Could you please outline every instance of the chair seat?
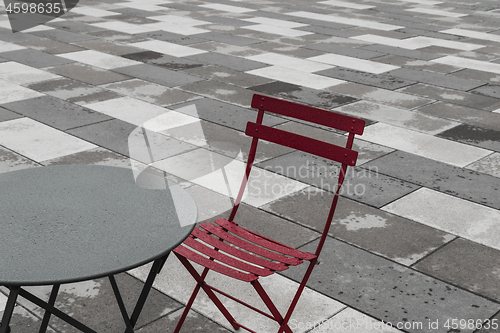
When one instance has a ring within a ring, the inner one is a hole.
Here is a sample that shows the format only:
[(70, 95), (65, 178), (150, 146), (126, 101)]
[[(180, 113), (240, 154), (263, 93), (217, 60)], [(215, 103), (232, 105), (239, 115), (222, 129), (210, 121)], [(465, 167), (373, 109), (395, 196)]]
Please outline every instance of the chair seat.
[(249, 282), (257, 280), (261, 276), (268, 276), (277, 271), (282, 271), (291, 266), (299, 265), (305, 260), (313, 260), (316, 255), (298, 250), (265, 237), (242, 227), (225, 219), (218, 219), (211, 223), (205, 223), (195, 229), (192, 233), (174, 252), (190, 260), (220, 273), (240, 280)]

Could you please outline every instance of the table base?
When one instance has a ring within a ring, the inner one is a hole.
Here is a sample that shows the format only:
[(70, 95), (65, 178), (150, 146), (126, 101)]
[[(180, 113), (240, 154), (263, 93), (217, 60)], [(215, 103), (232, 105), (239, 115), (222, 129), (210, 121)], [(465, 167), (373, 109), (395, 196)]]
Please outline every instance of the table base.
[[(85, 333), (98, 333), (65, 313), (54, 307), (55, 302), (60, 285), (53, 286), (48, 302), (42, 300), (36, 296), (21, 288), (21, 286), (9, 286), (10, 291), (5, 309), (0, 326), (0, 333), (11, 333), (9, 324), (12, 316), (17, 298), (20, 296), (26, 299), (44, 309), (45, 313), (40, 326), (39, 333), (46, 332), (51, 315), (58, 317), (72, 326)], [(119, 307), (126, 326), (125, 333), (133, 333), (134, 326), (136, 324), (156, 277), (160, 272), (167, 259), (168, 255), (159, 259), (155, 260), (151, 268), (133, 312), (130, 318), (127, 312), (117, 284), (113, 274), (108, 276)]]

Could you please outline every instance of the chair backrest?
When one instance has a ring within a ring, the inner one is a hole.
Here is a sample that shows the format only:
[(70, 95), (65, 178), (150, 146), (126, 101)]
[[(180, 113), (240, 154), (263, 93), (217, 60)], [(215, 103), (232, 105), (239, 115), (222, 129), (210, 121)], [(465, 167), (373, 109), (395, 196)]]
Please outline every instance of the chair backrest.
[[(340, 171), (336, 190), (330, 210), (316, 254), (319, 255), (329, 230), (337, 203), (340, 189), (345, 177), (347, 168), (356, 164), (358, 153), (351, 149), (353, 144), (355, 134), (360, 135), (364, 132), (365, 120), (330, 111), (258, 94), (254, 94), (252, 100), (251, 107), (258, 109), (257, 119), (255, 123), (248, 122), (245, 133), (249, 136), (253, 137), (243, 181), (229, 218), (229, 222), (233, 220), (244, 192), (253, 164), (259, 139), (271, 142), (335, 161), (342, 164)], [(265, 111), (287, 117), (312, 123), (343, 131), (349, 133), (345, 147), (339, 146), (312, 138), (267, 126), (262, 124)]]

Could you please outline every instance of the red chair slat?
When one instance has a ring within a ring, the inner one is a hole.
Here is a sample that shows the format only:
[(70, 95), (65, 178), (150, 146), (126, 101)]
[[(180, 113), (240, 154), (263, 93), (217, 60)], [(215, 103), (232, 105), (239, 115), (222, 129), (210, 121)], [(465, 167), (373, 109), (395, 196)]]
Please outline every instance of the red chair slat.
[(227, 253), (228, 253), (248, 262), (264, 267), (274, 271), (282, 271), (288, 269), (288, 267), (282, 263), (278, 263), (261, 258), (254, 255), (248, 252), (241, 251), (239, 249), (221, 241), (211, 236), (204, 230), (203, 231), (197, 228), (195, 228), (191, 234), (204, 242), (217, 248)]
[(214, 221), (224, 228), (228, 230), (236, 235), (256, 244), (267, 248), (273, 251), (279, 252), (283, 254), (305, 260), (310, 260), (316, 257), (315, 255), (310, 253), (304, 252), (277, 242), (269, 240), (262, 236), (255, 233), (249, 231), (241, 227), (234, 223), (230, 222), (225, 219), (218, 219)]
[(250, 282), (258, 279), (258, 276), (250, 273), (244, 273), (231, 268), (227, 266), (222, 265), (188, 249), (187, 247), (181, 245), (172, 251), (178, 254), (205, 267), (207, 267), (222, 274), (229, 276), (242, 281)]
[(223, 263), (231, 266), (237, 269), (261, 276), (268, 276), (274, 273), (271, 270), (251, 265), (235, 258), (228, 256), (221, 252), (207, 246), (198, 241), (191, 237), (189, 237), (182, 243), (185, 245), (212, 258), (213, 258)]
[(351, 132), (355, 134), (361, 135), (364, 129), (365, 121), (361, 119), (338, 113), (292, 102), (258, 94), (254, 94), (252, 100), (251, 107), (294, 118), (333, 128), (336, 128), (346, 132)]
[(235, 245), (243, 249), (254, 253), (263, 257), (290, 265), (297, 265), (303, 262), (296, 258), (289, 257), (267, 250), (263, 248), (250, 243), (229, 233), (225, 231), (220, 227), (214, 225), (210, 223), (204, 223), (201, 227), (219, 237), (230, 243)]
[(356, 151), (325, 142), (282, 130), (250, 122), (248, 122), (245, 133), (246, 135), (254, 137), (306, 152), (351, 166), (357, 165), (356, 164), (358, 152)]

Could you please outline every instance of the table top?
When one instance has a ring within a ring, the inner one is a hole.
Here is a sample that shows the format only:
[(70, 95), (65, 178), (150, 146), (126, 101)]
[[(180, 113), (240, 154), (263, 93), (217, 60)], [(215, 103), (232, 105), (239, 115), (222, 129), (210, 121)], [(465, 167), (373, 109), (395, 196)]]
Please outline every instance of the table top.
[(105, 166), (77, 165), (65, 165), (34, 168), (0, 174), (0, 285), (50, 285), (82, 281), (110, 275), (134, 268), (164, 256), (184, 240), (192, 230), (197, 217), (196, 205), (186, 191), (174, 184), (165, 189), (147, 189), (137, 186), (130, 169)]

